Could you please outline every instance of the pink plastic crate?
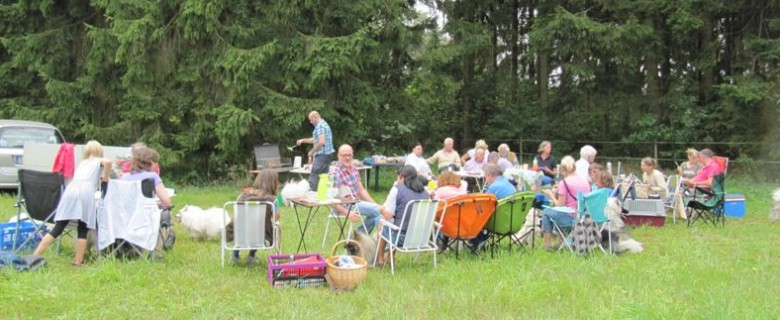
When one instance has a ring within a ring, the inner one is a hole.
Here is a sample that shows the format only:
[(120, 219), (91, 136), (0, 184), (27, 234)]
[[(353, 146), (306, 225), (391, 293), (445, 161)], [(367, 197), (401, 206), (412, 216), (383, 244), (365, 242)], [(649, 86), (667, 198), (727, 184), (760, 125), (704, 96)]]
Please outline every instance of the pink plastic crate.
[(294, 286), (298, 287), (323, 286), (327, 284), (324, 280), (325, 271), (327, 265), (323, 257), (319, 254), (289, 254), (285, 255), (272, 255), (268, 256), (268, 280), (271, 285), (275, 287), (283, 287)]

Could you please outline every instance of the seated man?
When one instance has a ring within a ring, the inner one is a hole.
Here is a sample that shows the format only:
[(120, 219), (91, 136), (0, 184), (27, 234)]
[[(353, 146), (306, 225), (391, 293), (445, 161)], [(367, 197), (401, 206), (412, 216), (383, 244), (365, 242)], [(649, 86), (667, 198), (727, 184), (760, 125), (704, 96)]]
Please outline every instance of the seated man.
[(494, 151), (489, 154), (488, 158), (488, 162), (491, 164), (495, 164), (499, 166), (501, 168), (502, 172), (513, 167), (513, 164), (508, 160), (500, 156), (499, 152)]
[(423, 156), (423, 149), (422, 145), (418, 143), (413, 148), (411, 153), (406, 156), (405, 165), (409, 165), (413, 166), (417, 170), (418, 176), (424, 179), (424, 183), (434, 178), (430, 167), (426, 160)]
[(462, 166), (461, 158), (458, 154), (458, 152), (453, 149), (454, 141), (453, 139), (448, 137), (444, 140), (443, 149), (439, 150), (432, 156), (425, 161), (430, 165), (436, 165), (440, 173), (446, 171), (451, 171), (456, 170)]
[[(488, 164), (484, 170), (484, 175), (488, 186), (485, 192), (496, 195), (497, 200), (510, 196), (516, 192), (516, 188), (503, 176), (503, 172), (500, 167), (494, 164)], [(490, 235), (489, 231), (483, 229), (478, 236), (470, 241), (470, 244), (476, 249), (480, 248), (489, 237)]]
[(713, 177), (723, 172), (723, 171), (718, 164), (713, 158), (714, 154), (710, 149), (704, 149), (699, 152), (697, 161), (703, 165), (700, 171), (691, 179), (683, 179), (683, 183), (690, 188), (700, 187), (706, 189), (711, 189), (712, 185)]
[(488, 163), (486, 155), (486, 149), (481, 147), (476, 149), (474, 153), (475, 156), (467, 161), (464, 165), (464, 170), (468, 172), (475, 172), (477, 171), (482, 172), (485, 167), (486, 167)]
[(333, 205), (333, 209), (340, 215), (345, 216), (351, 221), (356, 222), (360, 222), (360, 215), (363, 215), (363, 224), (358, 229), (359, 232), (364, 232), (367, 236), (372, 231), (382, 217), (380, 211), (380, 207), (363, 186), (357, 169), (353, 165), (353, 148), (349, 145), (345, 144), (340, 146), (337, 153), (338, 161), (336, 165), (331, 166), (330, 172), (335, 188), (344, 189), (348, 192), (344, 197), (360, 200), (354, 207), (357, 211), (348, 212), (346, 207), (339, 205)]

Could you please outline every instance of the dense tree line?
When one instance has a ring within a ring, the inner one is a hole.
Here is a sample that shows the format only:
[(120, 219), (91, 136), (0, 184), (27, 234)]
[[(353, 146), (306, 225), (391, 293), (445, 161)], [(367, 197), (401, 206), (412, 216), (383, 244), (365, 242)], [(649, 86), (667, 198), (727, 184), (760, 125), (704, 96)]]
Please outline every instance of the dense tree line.
[[(513, 140), (522, 137), (530, 139), (652, 141), (776, 141), (780, 95), (778, 65), (780, 57), (780, 1), (717, 0), (593, 1), (511, 0), (297, 0), (277, 1), (137, 0), (93, 1), (0, 0), (0, 117), (42, 120), (58, 125), (72, 141), (96, 138), (106, 144), (125, 145), (140, 139), (161, 150), (171, 172), (193, 179), (211, 179), (249, 166), (252, 145), (268, 141), (287, 145), (312, 132), (305, 119), (308, 111), (317, 108), (333, 128), (338, 143), (348, 142), (376, 153), (400, 152), (418, 140), (433, 148), (447, 135), (467, 144), (477, 138)], [(724, 151), (733, 155), (779, 157), (775, 150), (744, 146)], [(415, 7), (434, 8), (439, 16), (421, 15)], [(611, 152), (631, 153), (630, 147), (613, 147)]]

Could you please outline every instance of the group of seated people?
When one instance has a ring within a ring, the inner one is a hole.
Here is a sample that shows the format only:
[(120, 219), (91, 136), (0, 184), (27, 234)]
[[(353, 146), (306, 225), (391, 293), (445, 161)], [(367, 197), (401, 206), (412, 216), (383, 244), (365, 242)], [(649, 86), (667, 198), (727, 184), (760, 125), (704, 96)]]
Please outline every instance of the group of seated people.
[[(75, 169), (72, 181), (67, 185), (61, 197), (55, 212), (54, 218), (55, 224), (51, 231), (44, 236), (34, 252), (34, 256), (41, 256), (44, 252), (63, 232), (66, 226), (71, 222), (77, 222), (77, 239), (74, 246), (75, 256), (72, 262), (72, 266), (83, 266), (87, 246), (87, 235), (90, 230), (97, 230), (97, 210), (95, 200), (95, 192), (100, 190), (100, 186), (111, 178), (113, 162), (109, 159), (103, 158), (103, 146), (98, 142), (92, 139), (84, 147), (83, 159)], [(161, 207), (171, 207), (171, 200), (158, 173), (159, 169), (158, 163), (159, 155), (156, 151), (141, 144), (136, 144), (131, 148), (132, 154), (131, 165), (117, 178), (127, 181), (139, 181), (147, 179), (152, 179), (154, 183), (154, 188)], [(162, 241), (157, 246), (162, 248)]]

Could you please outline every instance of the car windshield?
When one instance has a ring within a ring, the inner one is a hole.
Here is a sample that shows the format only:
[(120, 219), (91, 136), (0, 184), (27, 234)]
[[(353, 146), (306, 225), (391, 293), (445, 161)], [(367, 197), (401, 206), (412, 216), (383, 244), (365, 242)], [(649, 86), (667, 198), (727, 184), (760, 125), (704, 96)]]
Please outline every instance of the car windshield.
[(7, 127), (0, 130), (0, 147), (5, 148), (23, 148), (25, 143), (38, 143), (57, 144), (61, 143), (59, 136), (54, 129), (25, 127)]

